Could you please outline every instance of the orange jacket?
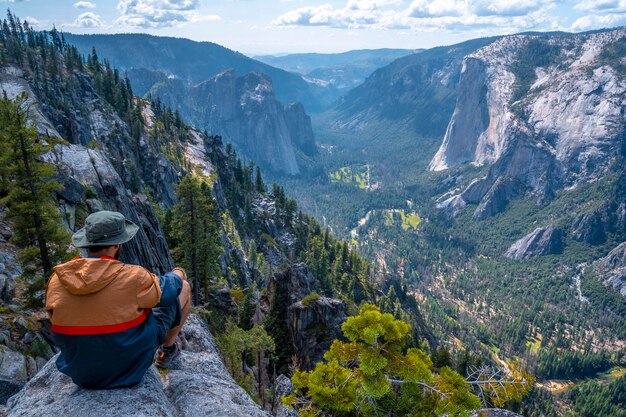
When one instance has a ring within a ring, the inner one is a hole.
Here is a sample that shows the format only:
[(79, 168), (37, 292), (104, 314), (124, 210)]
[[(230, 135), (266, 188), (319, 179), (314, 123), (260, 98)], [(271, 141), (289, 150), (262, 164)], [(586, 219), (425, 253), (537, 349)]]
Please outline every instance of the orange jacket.
[(142, 267), (123, 263), (114, 259), (100, 258), (79, 258), (55, 267), (47, 286), (46, 297), (46, 307), (52, 323), (52, 330), (57, 333), (66, 334), (103, 334), (125, 330), (142, 322), (151, 308), (159, 303), (162, 293), (158, 277)]
[(158, 277), (140, 266), (125, 264), (113, 258), (103, 257), (99, 258), (78, 258), (56, 267), (47, 285), (45, 306), (51, 319), (55, 342), (61, 351), (56, 363), (59, 370), (70, 376), (77, 385), (87, 388), (114, 388), (131, 386), (140, 382), (152, 362), (153, 357), (162, 336), (154, 316), (151, 312), (151, 307), (168, 307), (175, 303), (182, 288), (182, 280), (175, 273), (168, 273)]

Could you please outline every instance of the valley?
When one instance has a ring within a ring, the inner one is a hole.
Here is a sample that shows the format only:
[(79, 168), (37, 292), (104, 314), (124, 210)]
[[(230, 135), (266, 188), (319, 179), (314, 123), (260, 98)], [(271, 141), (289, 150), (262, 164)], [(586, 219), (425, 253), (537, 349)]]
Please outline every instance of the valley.
[[(208, 321), (225, 364), (235, 381), (266, 410), (274, 412), (281, 406), (271, 397), (280, 374), (292, 376), (299, 397), (289, 396), (304, 414), (319, 371), (346, 381), (333, 389), (353, 388), (365, 403), (396, 410), (418, 397), (434, 416), (449, 397), (426, 383), (465, 388), (458, 413), (494, 405), (531, 417), (587, 417), (605, 400), (606, 417), (618, 417), (626, 386), (626, 155), (626, 27), (582, 33), (531, 33), (483, 38), (422, 50), (353, 51), (363, 62), (339, 54), (250, 58), (213, 43), (143, 35), (63, 35), (56, 31), (39, 33), (18, 22), (1, 28), (0, 87), (8, 93), (1, 103), (6, 109), (25, 99), (33, 112), (29, 129), (8, 119), (43, 147), (35, 162), (52, 170), (39, 184), (57, 187), (46, 195), (64, 233), (74, 232), (89, 213), (103, 208), (121, 211), (143, 226), (136, 240), (127, 245), (122, 259), (162, 273), (179, 264), (192, 271), (194, 311)], [(3, 313), (38, 316), (46, 280), (33, 265), (20, 279), (18, 297), (0, 293), (10, 304)], [(7, 166), (14, 160), (7, 133), (0, 147), (6, 166), (0, 170), (0, 226), (14, 235), (10, 216), (20, 205), (11, 200), (11, 188), (24, 185)], [(526, 388), (479, 399), (470, 378), (487, 368)], [(35, 361), (40, 351), (26, 346), (29, 323), (18, 332), (12, 324), (3, 343)], [(394, 362), (410, 358), (409, 391), (390, 388), (405, 371)], [(337, 404), (314, 403), (329, 416)], [(364, 380), (365, 392), (349, 380), (355, 375)], [(371, 365), (389, 352), (397, 356)], [(356, 399), (345, 416), (360, 408)], [(11, 256), (11, 272), (20, 263)], [(43, 363), (53, 355), (41, 353)]]
[[(449, 123), (431, 119), (418, 109), (402, 118), (374, 101), (363, 103), (369, 92), (380, 91), (376, 78), (382, 83), (399, 76), (390, 69), (399, 66), (401, 72), (415, 74), (423, 64), (419, 62), (412, 67), (401, 67), (397, 62), (374, 73), (367, 82), (348, 94), (337, 108), (312, 117), (317, 142), (325, 145), (315, 159), (329, 173), (329, 178), (277, 179), (308, 211), (323, 219), (339, 235), (349, 237), (362, 254), (375, 261), (380, 273), (398, 277), (418, 303), (419, 312), (438, 340), (453, 353), (469, 349), (485, 358), (521, 360), (544, 382), (540, 384), (556, 395), (554, 399), (532, 400), (522, 408), (524, 415), (557, 415), (568, 407), (565, 394), (581, 381), (592, 380), (604, 385), (620, 379), (620, 370), (626, 359), (626, 328), (623, 321), (626, 301), (610, 288), (603, 287), (594, 265), (626, 238), (622, 212), (626, 194), (623, 166), (624, 156), (624, 79), (617, 73), (618, 93), (607, 100), (616, 104), (615, 122), (621, 129), (610, 132), (613, 150), (603, 157), (588, 153), (599, 162), (585, 163), (588, 168), (574, 168), (570, 177), (564, 173), (570, 160), (553, 167), (543, 156), (522, 157), (524, 166), (514, 167), (517, 162), (497, 162), (506, 151), (488, 154), (503, 144), (459, 144), (451, 153), (467, 146), (468, 156), (454, 156), (456, 163), (444, 162), (445, 169), (431, 169), (460, 121), (454, 119), (466, 111), (465, 121), (480, 120), (475, 102), (464, 103), (459, 96), (454, 114), (448, 112)], [(555, 246), (533, 255), (526, 252), (517, 260), (503, 256), (516, 245), (536, 245), (528, 238), (540, 225), (553, 225), (563, 236), (553, 237)], [(405, 207), (408, 200), (421, 222), (410, 228), (403, 222), (390, 222), (390, 207)], [(359, 187), (359, 177), (345, 167), (375, 167), (371, 172), (379, 186), (374, 190)], [(606, 227), (599, 220), (595, 230), (580, 231), (581, 219), (593, 212), (606, 212)], [(485, 126), (462, 126), (483, 140), (482, 129), (491, 129), (496, 117), (490, 109)], [(553, 82), (538, 75), (532, 101)], [(471, 59), (456, 61), (457, 71), (464, 67), (460, 80), (469, 75)], [(469, 55), (493, 54), (504, 38), (481, 50)], [(503, 123), (489, 140), (504, 140), (507, 121)], [(488, 150), (484, 160), (470, 155), (482, 146)], [(514, 179), (506, 190), (494, 174)], [(624, 44), (624, 29), (605, 36), (617, 35), (617, 45)], [(552, 402), (556, 405), (551, 414), (537, 404)], [(508, 150), (509, 161), (514, 161), (520, 146)], [(398, 90), (395, 104), (411, 90)], [(590, 366), (580, 361), (586, 357), (598, 364)], [(565, 45), (580, 45), (576, 39), (567, 39)], [(539, 38), (536, 42), (555, 43), (549, 38)], [(567, 64), (559, 64), (557, 71), (567, 71)], [(529, 117), (517, 102), (519, 114)], [(442, 72), (432, 68), (428, 69), (441, 78)], [(412, 59), (426, 59), (428, 51)], [(454, 68), (446, 67), (454, 80)], [(545, 59), (538, 65), (553, 65)], [(569, 356), (564, 351), (580, 352)], [(565, 370), (574, 365), (576, 372)], [(549, 361), (558, 360), (556, 368)], [(385, 71), (392, 73), (384, 80)]]

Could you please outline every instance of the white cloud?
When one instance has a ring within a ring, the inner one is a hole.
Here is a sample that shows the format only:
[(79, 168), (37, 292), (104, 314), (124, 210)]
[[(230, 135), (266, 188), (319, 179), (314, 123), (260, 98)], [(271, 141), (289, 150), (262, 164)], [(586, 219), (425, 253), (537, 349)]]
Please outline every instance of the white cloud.
[(415, 18), (436, 17), (465, 15), (469, 13), (469, 7), (466, 1), (459, 0), (415, 0), (410, 5), (407, 11), (409, 17)]
[[(626, 0), (583, 0), (575, 5), (575, 9), (584, 11), (588, 12), (601, 13), (613, 13), (626, 12)], [(591, 18), (591, 16), (585, 16), (582, 18)]]
[(472, 31), (476, 32), (496, 28), (501, 32), (512, 32), (538, 28), (544, 25), (552, 27), (556, 18), (550, 17), (546, 12), (553, 7), (557, 0), (414, 0), (408, 6), (402, 6), (403, 2), (394, 0), (349, 0), (344, 7), (338, 8), (328, 4), (315, 7), (302, 7), (286, 12), (271, 23), (276, 26), (325, 26), (337, 28), (364, 28), (411, 29), (417, 31), (431, 31), (444, 29), (455, 32)]
[(96, 4), (92, 2), (88, 1), (82, 1), (82, 0), (77, 2), (72, 5), (76, 8), (80, 9), (95, 8), (96, 6)]
[(385, 14), (393, 13), (392, 11), (384, 10), (384, 6), (398, 2), (380, 1), (366, 1), (350, 0), (344, 8), (334, 8), (330, 3), (315, 7), (304, 7), (289, 11), (276, 19), (271, 23), (277, 26), (328, 26), (338, 28), (360, 28), (374, 26), (378, 24)]
[(97, 28), (102, 26), (103, 24), (99, 16), (94, 13), (90, 12), (85, 12), (78, 16), (75, 20), (72, 26), (76, 27), (87, 28)]
[(609, 14), (601, 15), (595, 14), (587, 15), (577, 19), (571, 26), (571, 30), (576, 32), (617, 26), (626, 25), (626, 14), (622, 13), (616, 13), (614, 14)]
[(25, 16), (27, 17), (23, 20), (26, 20), (31, 27), (36, 28), (40, 26), (41, 24), (40, 20), (37, 19), (37, 18), (30, 16)]
[(203, 15), (198, 12), (199, 0), (120, 0), (117, 7), (121, 14), (115, 23), (132, 27), (151, 28), (156, 28), (176, 26), (189, 22), (201, 22), (206, 21), (213, 22), (221, 20), (219, 16), (215, 15)]

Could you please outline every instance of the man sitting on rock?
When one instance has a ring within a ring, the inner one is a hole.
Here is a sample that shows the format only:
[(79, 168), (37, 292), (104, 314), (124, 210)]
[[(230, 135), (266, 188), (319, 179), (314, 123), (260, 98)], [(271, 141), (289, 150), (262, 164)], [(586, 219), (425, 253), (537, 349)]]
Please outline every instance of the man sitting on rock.
[(108, 211), (99, 211), (87, 217), (85, 227), (74, 234), (72, 240), (76, 247), (88, 249), (88, 257), (79, 257), (56, 267), (47, 284), (45, 305), (51, 320), (55, 343), (62, 350), (56, 362), (59, 371), (70, 376), (77, 385), (86, 388), (99, 389), (128, 387), (138, 384), (154, 360), (157, 366), (164, 368), (180, 353), (181, 343), (179, 335), (190, 309), (190, 288), (183, 268), (175, 268), (172, 272), (158, 276), (139, 266), (126, 264), (118, 260), (122, 244), (132, 240), (139, 228), (120, 213)]

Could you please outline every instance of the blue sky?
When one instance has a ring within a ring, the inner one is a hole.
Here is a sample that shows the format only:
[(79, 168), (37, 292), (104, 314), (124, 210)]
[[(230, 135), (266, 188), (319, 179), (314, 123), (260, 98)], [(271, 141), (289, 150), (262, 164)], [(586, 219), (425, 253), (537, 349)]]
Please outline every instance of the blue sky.
[(626, 25), (626, 0), (323, 0), (37, 0), (0, 0), (0, 5), (10, 9), (22, 19), (27, 19), (39, 29), (49, 29), (54, 25), (66, 32), (81, 33), (106, 33), (137, 32), (188, 38), (201, 41), (211, 41), (247, 54), (268, 54), (302, 52), (338, 52), (355, 49), (391, 47), (415, 49), (455, 43), (471, 38), (531, 30), (542, 31), (552, 30), (579, 31)]

